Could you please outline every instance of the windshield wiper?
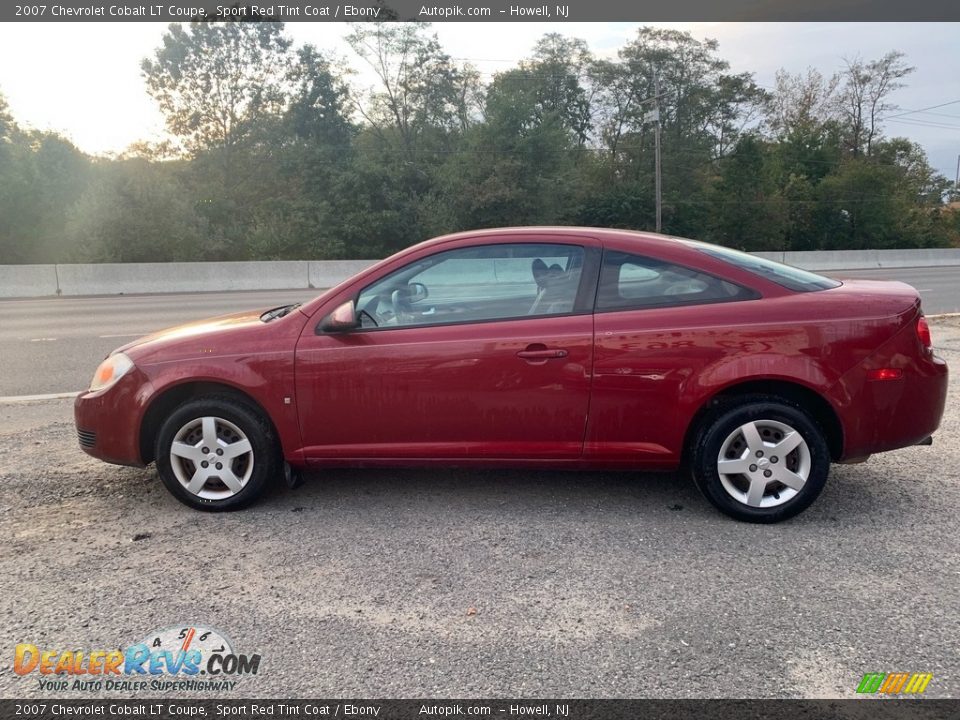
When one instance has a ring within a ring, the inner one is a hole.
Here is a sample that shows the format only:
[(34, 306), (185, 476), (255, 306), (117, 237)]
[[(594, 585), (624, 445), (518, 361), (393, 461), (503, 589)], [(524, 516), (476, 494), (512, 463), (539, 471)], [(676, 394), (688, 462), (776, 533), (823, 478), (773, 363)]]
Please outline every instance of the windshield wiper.
[(263, 313), (260, 317), (261, 321), (266, 322), (285, 316), (300, 306), (303, 303), (295, 303), (271, 309)]

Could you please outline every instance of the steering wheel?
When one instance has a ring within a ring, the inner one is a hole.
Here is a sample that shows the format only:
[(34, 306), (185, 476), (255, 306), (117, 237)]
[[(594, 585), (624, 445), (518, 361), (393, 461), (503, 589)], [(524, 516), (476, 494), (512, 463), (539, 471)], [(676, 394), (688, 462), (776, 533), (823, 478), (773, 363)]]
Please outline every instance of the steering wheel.
[(389, 307), (388, 303), (384, 302), (381, 296), (376, 296), (364, 305), (359, 311), (358, 316), (364, 315), (368, 317), (375, 327), (381, 327), (389, 324), (394, 318), (392, 312)]

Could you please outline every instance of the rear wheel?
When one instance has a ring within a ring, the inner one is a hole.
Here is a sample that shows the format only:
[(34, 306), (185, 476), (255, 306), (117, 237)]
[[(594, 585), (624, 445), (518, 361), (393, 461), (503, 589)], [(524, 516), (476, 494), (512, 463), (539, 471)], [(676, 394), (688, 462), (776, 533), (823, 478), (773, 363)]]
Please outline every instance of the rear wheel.
[(261, 495), (280, 466), (277, 444), (270, 426), (256, 410), (231, 398), (211, 397), (189, 401), (175, 409), (162, 425), (158, 436), (156, 449), (157, 467), (162, 482), (178, 500), (196, 509), (214, 511), (239, 509), (253, 502)]
[(799, 408), (776, 398), (752, 396), (720, 410), (705, 422), (694, 443), (692, 468), (695, 484), (712, 504), (723, 512), (739, 520), (761, 523), (772, 523), (792, 517), (807, 508), (823, 490), (829, 471), (830, 455), (823, 433), (814, 421)]

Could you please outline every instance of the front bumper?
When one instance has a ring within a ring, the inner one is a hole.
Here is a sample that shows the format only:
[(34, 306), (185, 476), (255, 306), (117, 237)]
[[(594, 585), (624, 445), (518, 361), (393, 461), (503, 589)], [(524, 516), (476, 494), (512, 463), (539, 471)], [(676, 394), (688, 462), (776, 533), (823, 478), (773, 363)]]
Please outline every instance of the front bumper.
[(136, 366), (109, 389), (94, 392), (84, 391), (75, 399), (74, 416), (80, 447), (87, 454), (110, 463), (140, 467), (144, 466), (140, 446), (140, 428), (147, 400), (152, 394), (152, 385)]

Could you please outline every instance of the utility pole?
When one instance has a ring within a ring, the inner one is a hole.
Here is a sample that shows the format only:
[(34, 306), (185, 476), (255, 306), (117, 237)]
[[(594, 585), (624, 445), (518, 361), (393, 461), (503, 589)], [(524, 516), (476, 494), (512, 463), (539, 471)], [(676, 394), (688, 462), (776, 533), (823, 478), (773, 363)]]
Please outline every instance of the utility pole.
[(960, 154), (958, 154), (956, 175), (955, 184), (953, 195), (955, 200), (960, 200)]
[(661, 167), (661, 125), (660, 90), (659, 73), (655, 70), (653, 79), (655, 88), (653, 96), (641, 101), (641, 105), (650, 102), (654, 102), (654, 109), (643, 116), (643, 123), (655, 122), (655, 187), (656, 233), (662, 232), (662, 190)]
[[(662, 199), (661, 176), (661, 129), (660, 106), (660, 94), (659, 75), (656, 70), (654, 73), (655, 97), (655, 193), (656, 217), (656, 233), (662, 232)], [(958, 158), (958, 168), (960, 168), (960, 158)]]

